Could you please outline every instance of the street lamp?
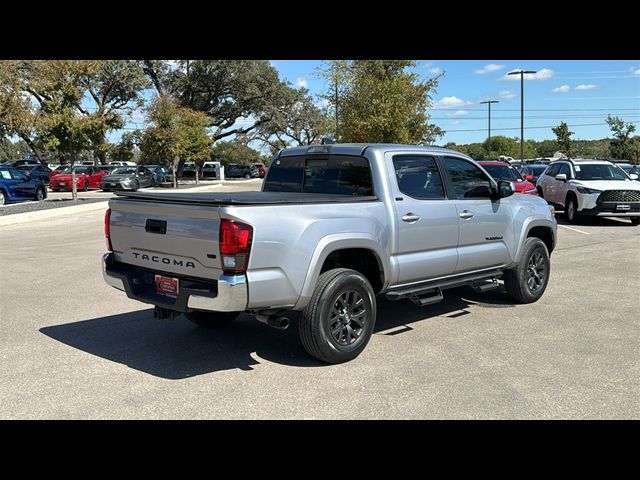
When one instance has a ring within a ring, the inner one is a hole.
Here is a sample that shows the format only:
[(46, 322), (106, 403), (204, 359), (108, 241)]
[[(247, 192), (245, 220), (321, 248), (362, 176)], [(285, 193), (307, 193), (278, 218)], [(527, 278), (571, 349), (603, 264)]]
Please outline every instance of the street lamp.
[(522, 163), (524, 159), (524, 105), (524, 74), (534, 74), (538, 71), (531, 71), (519, 70), (517, 71), (510, 72), (506, 75), (520, 75), (521, 79), (521, 126), (520, 149), (520, 159)]
[(490, 142), (491, 138), (491, 104), (498, 103), (500, 102), (496, 100), (489, 100), (487, 101), (483, 101), (479, 103), (482, 104), (487, 104), (488, 106), (488, 148), (487, 148), (489, 155), (491, 150), (490, 151), (491, 146)]

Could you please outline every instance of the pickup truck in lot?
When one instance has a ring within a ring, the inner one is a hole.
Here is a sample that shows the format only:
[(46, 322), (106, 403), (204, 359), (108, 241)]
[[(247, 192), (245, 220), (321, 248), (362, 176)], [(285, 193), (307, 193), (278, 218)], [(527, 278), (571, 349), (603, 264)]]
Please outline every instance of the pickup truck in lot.
[(498, 288), (502, 280), (507, 293), (518, 303), (536, 302), (546, 289), (550, 272), (550, 255), (555, 246), (557, 229), (553, 208), (538, 196), (514, 195), (513, 183), (493, 180), (481, 166), (461, 153), (440, 148), (387, 144), (337, 144), (284, 149), (274, 156), (261, 192), (207, 193), (118, 192), (105, 215), (105, 235), (109, 252), (102, 259), (104, 281), (134, 299), (153, 305), (156, 318), (173, 318), (181, 314), (200, 326), (218, 326), (229, 322), (245, 311), (263, 322), (282, 330), (289, 325), (288, 311), (299, 311), (300, 338), (309, 355), (331, 364), (351, 360), (361, 353), (371, 337), (376, 319), (376, 296), (383, 294), (390, 300), (408, 299), (420, 306), (442, 301), (443, 290), (467, 284), (479, 291)]

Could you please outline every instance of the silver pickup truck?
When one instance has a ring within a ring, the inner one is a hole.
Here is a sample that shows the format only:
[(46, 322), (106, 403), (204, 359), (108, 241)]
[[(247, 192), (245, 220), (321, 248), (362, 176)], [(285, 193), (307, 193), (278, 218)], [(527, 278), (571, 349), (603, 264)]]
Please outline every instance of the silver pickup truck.
[(483, 291), (499, 287), (501, 279), (508, 294), (519, 303), (535, 302), (543, 295), (550, 276), (550, 255), (556, 243), (557, 226), (553, 210), (542, 198), (514, 193), (512, 183), (493, 180), (482, 167), (461, 153), (440, 148), (385, 144), (335, 144), (284, 149), (274, 156), (260, 192), (214, 193), (123, 192), (110, 201), (105, 217), (105, 234), (109, 251), (102, 259), (104, 281), (134, 299), (154, 305), (156, 318), (173, 318), (181, 313), (200, 326), (217, 326), (233, 321), (241, 312), (249, 312), (264, 323), (284, 330), (289, 324), (288, 310), (299, 311), (299, 336), (309, 354), (325, 362), (336, 363), (352, 360), (367, 346), (376, 322), (376, 295), (384, 294), (390, 300), (408, 299), (420, 306), (441, 301), (445, 289), (465, 285)]

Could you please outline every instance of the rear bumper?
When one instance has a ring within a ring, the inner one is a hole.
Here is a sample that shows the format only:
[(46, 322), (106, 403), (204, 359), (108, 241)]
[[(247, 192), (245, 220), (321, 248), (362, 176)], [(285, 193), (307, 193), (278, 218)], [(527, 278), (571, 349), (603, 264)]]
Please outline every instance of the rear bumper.
[[(113, 261), (113, 253), (103, 254), (102, 261), (103, 278), (107, 284), (126, 293), (129, 298), (168, 309), (184, 312), (195, 310), (203, 310), (225, 312), (240, 312), (246, 309), (248, 302), (248, 290), (246, 276), (242, 275), (229, 276), (223, 275), (216, 281), (183, 277), (170, 273), (157, 272)], [(180, 283), (178, 295), (175, 299), (155, 293), (155, 274), (160, 274), (179, 279)]]

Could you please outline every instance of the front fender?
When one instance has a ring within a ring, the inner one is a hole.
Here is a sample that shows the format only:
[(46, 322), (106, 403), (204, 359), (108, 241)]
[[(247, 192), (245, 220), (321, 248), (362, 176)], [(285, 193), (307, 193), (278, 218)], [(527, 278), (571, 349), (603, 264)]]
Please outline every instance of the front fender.
[(332, 252), (343, 249), (356, 248), (371, 250), (377, 256), (384, 273), (384, 280), (383, 289), (387, 286), (389, 279), (390, 266), (389, 261), (389, 256), (382, 248), (378, 240), (369, 234), (363, 233), (343, 233), (341, 234), (333, 234), (323, 237), (318, 243), (312, 257), (299, 298), (294, 308), (296, 310), (301, 310), (305, 308), (309, 301), (313, 293), (323, 265), (326, 259)]

